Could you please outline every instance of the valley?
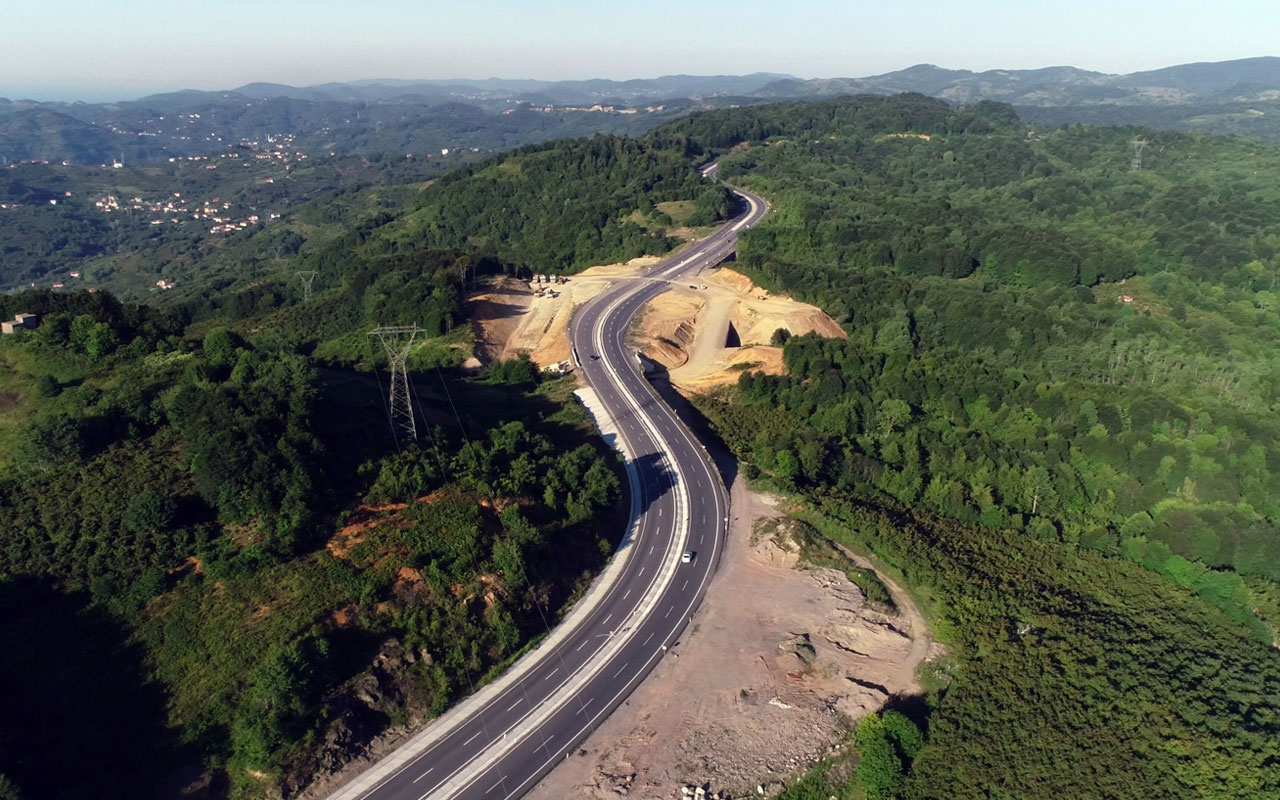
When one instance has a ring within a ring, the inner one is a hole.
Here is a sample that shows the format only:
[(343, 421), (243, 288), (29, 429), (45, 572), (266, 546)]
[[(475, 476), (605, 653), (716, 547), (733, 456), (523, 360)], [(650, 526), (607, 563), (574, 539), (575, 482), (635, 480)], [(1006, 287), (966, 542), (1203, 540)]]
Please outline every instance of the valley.
[[(1260, 139), (1168, 130), (1033, 124), (1013, 106), (982, 99), (964, 106), (907, 93), (739, 105), (681, 115), (646, 132), (467, 150), (458, 163), (351, 156), (229, 154), (216, 171), (200, 160), (118, 167), (24, 163), (4, 169), (6, 280), (25, 289), (0, 296), (0, 317), (37, 314), (39, 325), (0, 338), (0, 632), (29, 645), (0, 656), (0, 798), (52, 797), (45, 778), (69, 752), (82, 752), (103, 780), (71, 770), (60, 794), (135, 797), (139, 787), (185, 798), (316, 797), (499, 676), (570, 613), (623, 539), (631, 496), (627, 465), (604, 445), (575, 395), (580, 375), (642, 360), (680, 414), (666, 437), (701, 437), (732, 486), (727, 548), (701, 607), (645, 683), (533, 796), (680, 796), (682, 786), (781, 797), (1265, 797), (1280, 791), (1276, 777), (1280, 508), (1274, 495), (1280, 368), (1276, 360), (1280, 149)], [(420, 440), (399, 442), (386, 430), (388, 361), (366, 334), (378, 324), (419, 328), (406, 360)], [(715, 161), (718, 177), (767, 199), (771, 213), (741, 228), (734, 260), (692, 275), (673, 265), (745, 206), (697, 170)], [(573, 333), (598, 296), (642, 287), (646, 301), (606, 365), (575, 349)], [(120, 742), (138, 742), (152, 758), (132, 758)], [(43, 681), (41, 652), (58, 665)]]

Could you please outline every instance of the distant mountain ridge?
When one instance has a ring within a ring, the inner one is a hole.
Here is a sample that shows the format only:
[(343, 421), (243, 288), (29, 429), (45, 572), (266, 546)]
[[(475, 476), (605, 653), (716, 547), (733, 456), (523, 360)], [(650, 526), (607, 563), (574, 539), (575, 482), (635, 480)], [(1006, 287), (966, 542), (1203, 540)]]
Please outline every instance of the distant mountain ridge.
[(493, 150), (597, 132), (637, 134), (682, 114), (719, 107), (856, 94), (919, 93), (962, 105), (987, 100), (1010, 103), (1027, 122), (1117, 124), (1236, 133), (1280, 140), (1280, 56), (1186, 64), (1118, 76), (1065, 65), (1023, 70), (953, 70), (926, 63), (870, 77), (805, 79), (765, 71), (741, 76), (669, 75), (651, 79), (550, 81), (501, 79), (449, 80), (376, 79), (298, 87), (262, 81), (223, 91), (185, 90), (147, 96), (133, 101), (94, 104), (0, 99), (0, 161), (11, 163), (28, 159), (103, 164), (119, 158), (134, 163), (211, 153), (222, 147), (283, 137), (313, 150), (380, 157), (466, 148)]
[(843, 93), (886, 93), (915, 92), (958, 101), (997, 100), (1026, 105), (1060, 105), (1092, 96), (1098, 102), (1152, 102), (1152, 90), (1165, 90), (1184, 100), (1214, 103), (1238, 98), (1240, 92), (1280, 90), (1280, 57), (1268, 56), (1216, 62), (1198, 62), (1127, 74), (1109, 74), (1065, 65), (1031, 69), (996, 69), (979, 72), (921, 64), (874, 76), (804, 79), (784, 74), (758, 72), (747, 75), (670, 75), (649, 79), (594, 79), (551, 81), (528, 79), (371, 79), (299, 87), (260, 81), (224, 91), (184, 90), (146, 96), (133, 101), (96, 104), (0, 100), (0, 112), (6, 105), (77, 106), (103, 107), (136, 105), (154, 108), (235, 98), (264, 99), (286, 98), (320, 102), (382, 102), (400, 98), (521, 102), (533, 96), (554, 98), (559, 103), (606, 102), (621, 103), (664, 98), (702, 99), (719, 96), (794, 99)]
[(220, 91), (184, 90), (151, 95), (136, 100), (99, 104), (0, 99), (0, 160), (9, 163), (24, 161), (66, 161), (78, 163), (145, 162), (207, 154), (232, 146), (260, 147), (264, 141), (288, 141), (305, 152), (379, 156), (437, 153), (461, 149), (500, 150), (558, 138), (573, 138), (598, 132), (635, 134), (701, 107), (716, 107), (715, 97), (747, 95), (765, 85), (794, 77), (775, 73), (759, 73), (743, 76), (670, 75), (654, 79), (559, 81), (489, 79), (477, 80), (371, 80), (300, 87), (262, 82)]
[[(670, 75), (657, 78), (624, 80), (594, 79), (555, 81), (501, 78), (432, 80), (379, 79), (299, 87), (270, 83), (253, 83), (231, 90), (231, 93), (257, 99), (285, 97), (323, 102), (387, 101), (402, 97), (465, 99), (480, 101), (528, 101), (547, 98), (559, 103), (622, 103), (667, 98), (698, 98), (720, 95), (747, 95), (771, 83), (784, 80), (797, 80), (794, 76), (761, 72), (743, 76), (723, 75), (706, 76)], [(147, 104), (153, 97), (144, 97), (136, 102)]]
[(946, 69), (928, 63), (885, 74), (860, 78), (838, 78), (807, 80), (785, 79), (760, 88), (754, 96), (784, 99), (830, 96), (835, 94), (916, 92), (960, 103), (993, 100), (1024, 106), (1058, 106), (1097, 103), (1127, 105), (1200, 102), (1213, 103), (1241, 100), (1243, 95), (1259, 95), (1268, 91), (1280, 92), (1280, 57), (1260, 57), (1229, 61), (1194, 63), (1123, 75), (1115, 75), (1062, 66), (1025, 70), (990, 70), (979, 72)]
[(979, 72), (921, 64), (875, 76), (808, 79), (761, 72), (740, 76), (671, 75), (653, 79), (549, 81), (496, 79), (472, 80), (375, 80), (297, 88), (274, 84), (251, 84), (231, 91), (236, 94), (263, 99), (278, 97), (336, 101), (385, 100), (407, 95), (464, 97), (477, 100), (523, 100), (534, 96), (550, 98), (559, 103), (626, 102), (659, 98), (705, 99), (719, 96), (790, 99), (848, 93), (918, 93), (962, 103), (993, 99), (1018, 105), (1056, 106), (1080, 103), (1148, 104), (1166, 102), (1224, 102), (1272, 90), (1280, 92), (1280, 57), (1256, 57), (1229, 61), (1192, 63), (1127, 74), (1109, 74), (1065, 65), (1018, 70), (998, 69)]

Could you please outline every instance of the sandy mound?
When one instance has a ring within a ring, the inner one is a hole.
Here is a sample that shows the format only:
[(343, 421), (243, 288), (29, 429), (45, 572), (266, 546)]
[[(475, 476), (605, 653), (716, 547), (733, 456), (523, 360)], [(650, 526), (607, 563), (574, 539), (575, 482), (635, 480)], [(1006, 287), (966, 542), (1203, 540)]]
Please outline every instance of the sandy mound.
[[(669, 369), (672, 381), (682, 390), (695, 391), (735, 382), (743, 370), (754, 369), (777, 375), (785, 371), (780, 349), (768, 345), (776, 329), (783, 328), (797, 336), (814, 330), (824, 336), (845, 337), (842, 327), (819, 308), (770, 294), (730, 268), (718, 268), (694, 279), (699, 283), (670, 283), (670, 289), (648, 303), (633, 329), (633, 337), (645, 355)], [(506, 277), (498, 278), (468, 300), (474, 332), (477, 358), (484, 362), (526, 354), (543, 367), (571, 358), (567, 330), (574, 309), (618, 281), (651, 280), (646, 272), (658, 259), (648, 257), (621, 264), (595, 267), (554, 284), (538, 283)]]
[(534, 297), (527, 282), (504, 276), (499, 276), (491, 281), (486, 289), (469, 297), (465, 309), (470, 319), (474, 337), (476, 357), (483, 365), (502, 358), (508, 342), (521, 326), (522, 319), (528, 312)]
[(660, 363), (670, 371), (685, 365), (689, 359), (689, 351), (693, 344), (696, 332), (695, 320), (705, 306), (705, 299), (695, 292), (675, 290), (664, 293), (646, 306), (636, 324), (635, 330), (642, 332), (639, 337), (644, 343), (643, 350), (646, 356)]
[(485, 363), (526, 353), (537, 365), (545, 367), (570, 358), (570, 346), (567, 335), (569, 320), (575, 308), (598, 294), (609, 285), (620, 280), (645, 280), (645, 270), (657, 262), (658, 258), (644, 257), (621, 264), (594, 267), (555, 283), (529, 281), (503, 276), (490, 280), (485, 289), (470, 296), (467, 302), (472, 324), (477, 357)]
[(697, 391), (735, 382), (743, 370), (752, 369), (778, 375), (785, 371), (780, 349), (769, 345), (775, 331), (781, 328), (796, 336), (813, 331), (825, 336), (840, 337), (847, 336), (839, 324), (820, 309), (780, 296), (771, 296), (738, 272), (722, 267), (704, 277), (705, 283), (677, 286), (650, 302), (633, 332), (646, 354), (669, 368), (671, 381), (684, 391)]

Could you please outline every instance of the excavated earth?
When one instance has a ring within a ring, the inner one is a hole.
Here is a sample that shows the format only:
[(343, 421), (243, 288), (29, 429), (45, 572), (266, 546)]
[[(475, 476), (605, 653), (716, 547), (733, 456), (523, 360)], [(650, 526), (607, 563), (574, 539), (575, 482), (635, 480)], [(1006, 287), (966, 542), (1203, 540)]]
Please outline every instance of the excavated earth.
[(775, 500), (753, 493), (740, 480), (733, 488), (734, 519), (726, 552), (707, 596), (686, 635), (627, 702), (600, 727), (579, 750), (527, 796), (535, 800), (570, 797), (612, 798), (631, 795), (648, 798), (679, 798), (682, 786), (707, 786), (729, 798), (756, 794), (758, 786), (771, 796), (798, 778), (807, 768), (847, 743), (850, 727), (865, 713), (880, 708), (891, 695), (916, 693), (915, 667), (936, 653), (922, 618), (897, 586), (890, 587), (901, 613), (892, 617), (866, 609), (862, 591), (837, 570), (803, 568), (782, 524), (777, 532), (761, 535), (761, 523), (780, 520)]
[[(722, 268), (703, 274), (696, 283), (667, 282), (670, 289), (647, 304), (632, 335), (645, 354), (670, 370), (671, 380), (683, 391), (697, 391), (736, 381), (742, 369), (749, 368), (775, 374), (784, 372), (780, 348), (769, 345), (775, 331), (782, 327), (794, 335), (815, 331), (825, 336), (845, 337), (840, 325), (818, 308), (768, 293), (734, 270)], [(568, 322), (574, 309), (617, 281), (651, 281), (646, 272), (657, 260), (644, 257), (622, 265), (594, 267), (553, 286), (507, 277), (497, 278), (490, 287), (468, 299), (477, 359), (482, 363), (525, 354), (544, 368), (569, 359)]]

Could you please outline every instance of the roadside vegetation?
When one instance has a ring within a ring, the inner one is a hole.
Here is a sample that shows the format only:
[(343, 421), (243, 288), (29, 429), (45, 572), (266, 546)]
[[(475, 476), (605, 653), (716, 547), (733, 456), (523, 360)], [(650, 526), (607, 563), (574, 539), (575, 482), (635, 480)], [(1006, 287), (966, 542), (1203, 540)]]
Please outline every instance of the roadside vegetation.
[[(443, 371), (418, 385), (421, 442), (395, 451), (377, 385), (386, 374), (317, 367), (303, 357), (257, 345), (221, 327), (193, 341), (173, 318), (85, 293), (6, 297), (0, 306), (41, 312), (41, 327), (0, 341), (7, 390), (20, 399), (3, 413), (6, 458), (0, 481), (0, 625), (8, 646), (0, 657), (0, 767), (19, 797), (136, 796), (139, 787), (174, 779), (180, 765), (233, 796), (258, 796), (301, 784), (324, 763), (339, 763), (385, 727), (437, 714), (534, 639), (609, 555), (620, 486), (614, 457), (595, 446), (586, 417), (563, 392), (548, 393), (535, 372), (507, 369), (488, 382)], [(51, 786), (55, 763), (76, 753), (110, 763), (109, 770), (75, 770)]]
[[(752, 474), (805, 497), (847, 544), (873, 552), (929, 598), (956, 659), (952, 679), (916, 711), (929, 743), (882, 793), (902, 797), (1259, 797), (1280, 791), (1274, 767), (1280, 672), (1272, 610), (1280, 536), (1271, 465), (1280, 446), (1275, 418), (1277, 362), (1270, 343), (1280, 332), (1275, 310), (1277, 194), (1262, 176), (1280, 166), (1280, 150), (1254, 141), (1075, 127), (1029, 135), (1009, 109), (991, 103), (960, 111), (916, 95), (735, 110), (689, 118), (668, 128), (722, 155), (721, 175), (764, 193), (775, 211), (742, 238), (738, 266), (763, 285), (821, 305), (847, 325), (848, 340), (791, 337), (784, 342), (788, 377), (745, 373), (734, 388), (699, 404)], [(1140, 170), (1130, 170), (1134, 136), (1151, 138)]]
[[(494, 364), (476, 375), (458, 370), (472, 343), (463, 303), (467, 285), (487, 274), (563, 271), (672, 248), (660, 202), (705, 225), (729, 212), (726, 192), (699, 179), (680, 153), (610, 136), (523, 149), (426, 186), (361, 187), (316, 199), (270, 229), (235, 234), (222, 255), (254, 254), (236, 270), (213, 269), (159, 309), (120, 302), (107, 292), (43, 290), (0, 296), (0, 314), (38, 313), (40, 327), (0, 339), (0, 603), (4, 640), (25, 642), (0, 654), (0, 786), (8, 797), (135, 797), (141, 787), (198, 787), (211, 796), (260, 797), (292, 792), (348, 761), (388, 727), (419, 723), (473, 690), (544, 633), (611, 554), (622, 529), (621, 470), (563, 381), (545, 380), (527, 358)], [(409, 359), (420, 440), (396, 442), (387, 427), (385, 355), (367, 333), (375, 325), (419, 326)], [(52, 787), (46, 778), (71, 751), (111, 769), (76, 771)], [(293, 269), (316, 272), (316, 296), (304, 302)], [(78, 652), (67, 639), (88, 624), (96, 633)], [(45, 655), (56, 663), (42, 674), (35, 666)]]
[[(140, 786), (202, 785), (210, 796), (257, 797), (292, 791), (358, 752), (378, 732), (437, 713), (531, 643), (608, 556), (620, 514), (618, 468), (560, 382), (542, 382), (526, 360), (470, 377), (454, 368), (469, 355), (464, 294), (479, 275), (557, 272), (671, 249), (671, 226), (704, 227), (732, 212), (725, 191), (696, 177), (692, 164), (719, 156), (722, 176), (768, 196), (775, 212), (743, 236), (737, 264), (759, 284), (819, 304), (848, 327), (848, 340), (780, 336), (789, 376), (754, 374), (698, 404), (751, 475), (804, 498), (821, 519), (802, 544), (815, 564), (837, 544), (872, 552), (928, 600), (953, 662), (934, 671), (929, 692), (866, 719), (855, 735), (856, 769), (831, 767), (793, 788), (796, 797), (1264, 797), (1280, 794), (1280, 657), (1275, 649), (1280, 523), (1275, 484), (1280, 196), (1274, 185), (1280, 150), (1248, 140), (1075, 126), (1031, 134), (1007, 106), (985, 103), (963, 110), (912, 95), (735, 109), (688, 117), (637, 141), (604, 136), (525, 148), (436, 180), (310, 196), (279, 227), (233, 235), (212, 260), (190, 242), (150, 251), (184, 264), (192, 283), (157, 309), (118, 302), (104, 291), (0, 295), (0, 318), (38, 312), (40, 329), (0, 338), (0, 640), (23, 644), (0, 650), (0, 797), (136, 797)], [(382, 358), (366, 334), (376, 324), (419, 324), (426, 339), (410, 356), (423, 436), (401, 450), (386, 431)], [(316, 294), (304, 302), (293, 270), (315, 271)], [(1134, 137), (1150, 138), (1139, 170), (1130, 169)], [(74, 753), (86, 770), (55, 768)], [(75, 240), (102, 246), (96, 227)]]

